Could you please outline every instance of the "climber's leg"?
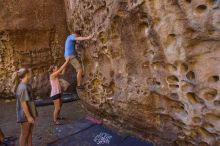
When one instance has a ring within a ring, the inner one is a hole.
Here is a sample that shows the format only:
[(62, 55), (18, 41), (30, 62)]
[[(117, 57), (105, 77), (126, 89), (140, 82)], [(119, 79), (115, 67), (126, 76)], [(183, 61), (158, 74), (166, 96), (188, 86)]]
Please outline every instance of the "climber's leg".
[(77, 87), (80, 87), (81, 85), (82, 73), (83, 73), (82, 69), (79, 69), (77, 72)]
[(70, 61), (70, 62), (75, 69), (77, 73), (77, 88), (79, 89), (83, 89), (83, 87), (81, 85), (81, 81), (83, 72), (82, 67), (80, 63), (76, 57), (72, 57)]

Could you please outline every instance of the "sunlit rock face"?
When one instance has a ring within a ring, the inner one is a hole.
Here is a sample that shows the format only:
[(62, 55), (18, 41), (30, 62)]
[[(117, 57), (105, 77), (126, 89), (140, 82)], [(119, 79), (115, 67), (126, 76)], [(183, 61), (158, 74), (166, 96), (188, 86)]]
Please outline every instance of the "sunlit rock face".
[(220, 71), (220, 7), (215, 0), (77, 0), (73, 1), (69, 0), (65, 0), (68, 26), (70, 30), (81, 29), (85, 35), (95, 32), (95, 39), (84, 44), (83, 59), (85, 71), (84, 83), (86, 86), (86, 90), (80, 93), (88, 109), (96, 113), (101, 117), (120, 127), (123, 127), (144, 138), (149, 139), (159, 145), (220, 145), (220, 95), (219, 97), (220, 85), (219, 77)]
[(48, 75), (47, 70), (51, 64), (55, 63), (63, 57), (63, 52), (65, 37), (67, 33), (66, 20), (65, 12), (64, 1), (60, 0), (24, 0), (20, 1), (14, 0), (1, 0), (0, 5), (0, 97), (4, 98), (11, 95), (11, 85), (12, 87), (11, 77), (12, 73), (20, 67), (26, 66), (33, 68), (34, 78), (33, 83), (34, 91), (37, 96), (45, 96), (49, 92)]

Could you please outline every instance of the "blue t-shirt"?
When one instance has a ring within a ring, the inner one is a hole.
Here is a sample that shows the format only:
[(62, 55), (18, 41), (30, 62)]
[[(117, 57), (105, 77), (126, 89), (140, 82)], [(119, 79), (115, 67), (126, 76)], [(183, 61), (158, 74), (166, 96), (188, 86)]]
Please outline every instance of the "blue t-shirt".
[(76, 55), (75, 46), (75, 36), (76, 35), (72, 34), (68, 36), (65, 43), (65, 51), (64, 56), (67, 57), (74, 55)]

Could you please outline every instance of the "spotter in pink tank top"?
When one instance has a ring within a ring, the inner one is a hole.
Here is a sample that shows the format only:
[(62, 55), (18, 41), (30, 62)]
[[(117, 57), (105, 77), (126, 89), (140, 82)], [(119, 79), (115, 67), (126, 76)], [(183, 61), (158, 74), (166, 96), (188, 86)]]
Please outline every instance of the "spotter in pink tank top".
[(57, 78), (53, 78), (55, 79), (50, 78), (51, 90), (50, 98), (51, 97), (53, 96), (61, 93), (61, 87), (59, 81), (59, 79)]

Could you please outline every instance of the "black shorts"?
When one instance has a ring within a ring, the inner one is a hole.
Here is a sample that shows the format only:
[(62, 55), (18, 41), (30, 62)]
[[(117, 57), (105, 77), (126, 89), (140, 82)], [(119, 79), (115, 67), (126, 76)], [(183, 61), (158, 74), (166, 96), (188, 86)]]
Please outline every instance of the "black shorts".
[(61, 97), (61, 93), (59, 94), (57, 94), (51, 97), (53, 101), (54, 100), (62, 98)]

